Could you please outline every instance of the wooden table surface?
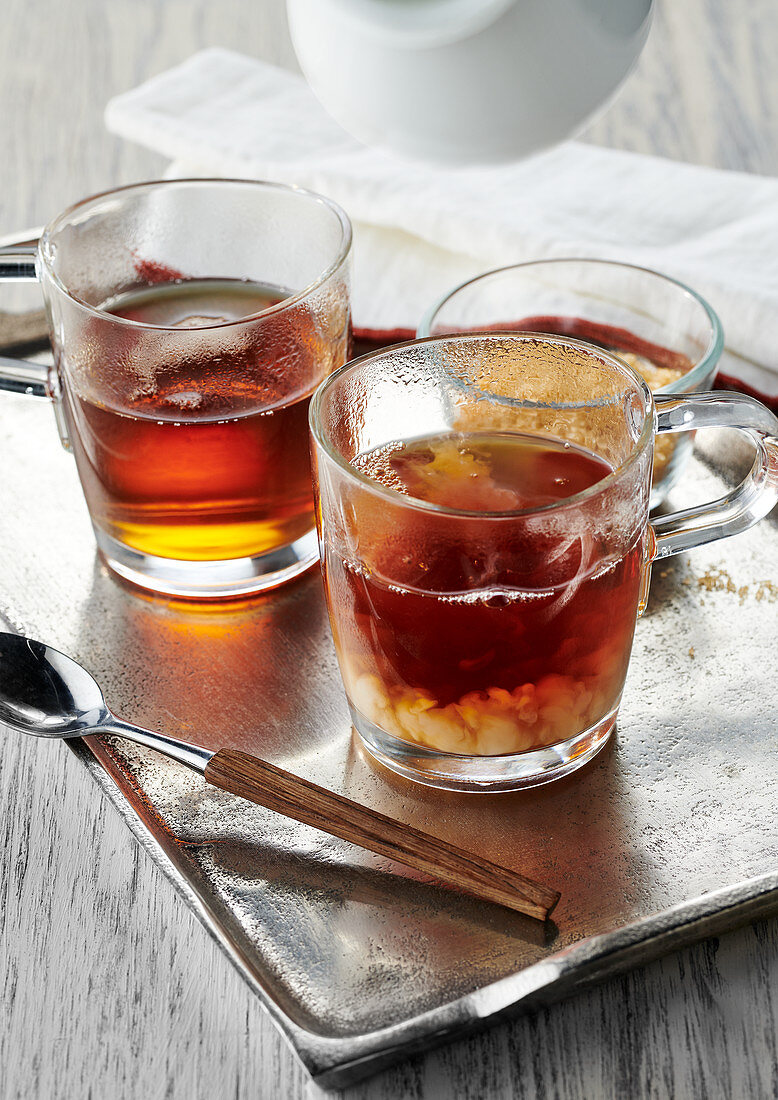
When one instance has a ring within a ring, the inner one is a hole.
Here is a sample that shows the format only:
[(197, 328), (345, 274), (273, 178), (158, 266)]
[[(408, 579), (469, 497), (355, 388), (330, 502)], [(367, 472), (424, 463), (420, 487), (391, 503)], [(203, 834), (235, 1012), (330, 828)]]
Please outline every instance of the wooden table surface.
[[(8, 737), (0, 749), (0, 1097), (39, 1100), (58, 1098), (292, 1098), (320, 1096), (235, 971), (135, 842), (71, 754), (57, 742), (26, 742)], [(339, 1095), (352, 1100), (505, 1100), (509, 1098), (778, 1097), (778, 921), (767, 921), (712, 939), (546, 1010), (404, 1063)], [(108, 136), (101, 122), (105, 100), (207, 46), (223, 45), (295, 68), (280, 0), (4, 0), (0, 36), (0, 235), (47, 220), (72, 200), (111, 186), (161, 174), (161, 159)], [(720, 167), (778, 175), (778, 7), (773, 0), (659, 0), (654, 28), (637, 70), (614, 105), (583, 136), (589, 141)], [(4, 608), (3, 571), (0, 562), (0, 614)], [(2, 468), (2, 409), (0, 405), (0, 472)]]

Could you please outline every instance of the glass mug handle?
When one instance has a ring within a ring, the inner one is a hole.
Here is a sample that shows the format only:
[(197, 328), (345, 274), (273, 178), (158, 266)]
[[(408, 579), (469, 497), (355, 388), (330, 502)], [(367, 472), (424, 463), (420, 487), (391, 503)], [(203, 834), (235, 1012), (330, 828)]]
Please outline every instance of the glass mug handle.
[[(0, 390), (25, 393), (32, 396), (41, 397), (51, 396), (48, 383), (48, 369), (43, 365), (0, 355)], [(0, 247), (0, 282), (33, 282), (37, 280), (36, 269), (36, 250), (30, 246)]]
[(654, 395), (657, 433), (688, 431), (709, 427), (729, 427), (738, 429), (750, 437), (756, 448), (756, 456), (751, 470), (742, 483), (725, 496), (713, 501), (656, 518), (651, 522), (655, 543), (651, 559), (658, 560), (700, 545), (747, 530), (770, 512), (778, 500), (778, 419), (760, 402), (743, 394), (715, 391), (684, 396)]

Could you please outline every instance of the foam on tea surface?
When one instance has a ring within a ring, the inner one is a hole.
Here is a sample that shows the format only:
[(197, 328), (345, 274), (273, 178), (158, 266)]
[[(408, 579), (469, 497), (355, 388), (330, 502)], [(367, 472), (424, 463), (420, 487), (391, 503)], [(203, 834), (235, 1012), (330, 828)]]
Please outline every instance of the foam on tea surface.
[(385, 447), (356, 457), (354, 466), (371, 479), (404, 494), (439, 506), (480, 513), (506, 512), (543, 506), (573, 495), (589, 487), (611, 472), (609, 466), (596, 456), (558, 441), (514, 433), (448, 433)]

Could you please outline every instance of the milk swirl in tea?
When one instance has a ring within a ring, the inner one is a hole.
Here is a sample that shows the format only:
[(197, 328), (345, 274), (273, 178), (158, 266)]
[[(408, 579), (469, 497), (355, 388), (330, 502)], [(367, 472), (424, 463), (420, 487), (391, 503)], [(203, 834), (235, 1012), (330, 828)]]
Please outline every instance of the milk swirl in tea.
[(373, 481), (429, 504), (474, 513), (461, 519), (466, 537), (458, 543), (440, 536), (431, 511), (410, 506), (388, 524), (382, 499), (366, 492), (358, 497), (359, 554), (350, 560), (328, 548), (324, 569), (331, 603), (337, 610), (337, 638), (344, 677), (352, 703), (369, 722), (403, 739), (448, 752), (487, 755), (519, 752), (568, 740), (617, 708), (626, 674), (642, 572), (642, 538), (617, 560), (609, 560), (596, 530), (546, 526), (519, 532), (507, 515), (502, 539), (495, 531), (496, 516), (560, 503), (600, 481), (612, 471), (601, 458), (575, 445), (527, 434), (474, 432), (444, 434), (393, 445), (357, 457), (353, 465)]

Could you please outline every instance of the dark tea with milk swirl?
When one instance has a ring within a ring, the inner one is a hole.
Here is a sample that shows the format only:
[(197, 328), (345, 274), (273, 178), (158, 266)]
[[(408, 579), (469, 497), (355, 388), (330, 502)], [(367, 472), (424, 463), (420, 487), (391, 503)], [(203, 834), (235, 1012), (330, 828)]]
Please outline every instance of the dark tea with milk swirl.
[(337, 638), (344, 678), (352, 703), (369, 722), (395, 736), (446, 752), (489, 755), (520, 752), (564, 741), (587, 729), (618, 706), (631, 647), (643, 560), (642, 538), (616, 560), (609, 559), (596, 529), (567, 527), (563, 517), (519, 528), (509, 518), (520, 509), (540, 510), (588, 489), (612, 472), (606, 461), (576, 445), (519, 433), (452, 432), (391, 445), (359, 456), (352, 464), (371, 481), (428, 504), (460, 511), (460, 540), (451, 540), (429, 510), (411, 506), (393, 510), (390, 525), (381, 495), (360, 492), (356, 502), (359, 544), (352, 559), (328, 549), (324, 568), (331, 604), (339, 608)]

